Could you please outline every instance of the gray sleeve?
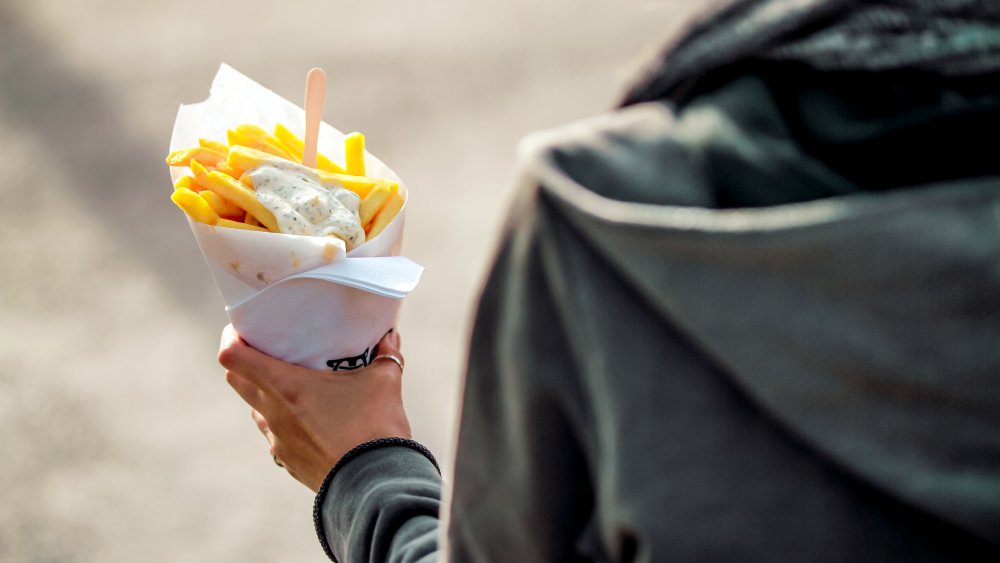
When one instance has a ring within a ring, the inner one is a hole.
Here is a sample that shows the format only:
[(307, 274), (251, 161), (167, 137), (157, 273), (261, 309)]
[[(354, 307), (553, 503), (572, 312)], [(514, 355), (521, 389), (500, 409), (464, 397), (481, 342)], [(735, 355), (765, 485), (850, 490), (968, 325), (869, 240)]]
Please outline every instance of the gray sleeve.
[(338, 463), (320, 491), (317, 501), (316, 522), (318, 535), (328, 556), (339, 563), (430, 562), (437, 560), (439, 516), (442, 481), (435, 463), (426, 451), (419, 451), (412, 446), (390, 445), (367, 450)]

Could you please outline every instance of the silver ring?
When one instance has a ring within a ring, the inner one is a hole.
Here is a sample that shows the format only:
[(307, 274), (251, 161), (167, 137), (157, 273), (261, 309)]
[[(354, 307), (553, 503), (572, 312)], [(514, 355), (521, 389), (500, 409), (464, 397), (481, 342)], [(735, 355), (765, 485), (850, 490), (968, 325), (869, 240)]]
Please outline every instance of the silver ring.
[(401, 372), (402, 372), (404, 368), (404, 364), (402, 359), (398, 356), (394, 354), (388, 353), (377, 355), (372, 361), (372, 363), (382, 359), (388, 359), (397, 364)]
[(272, 455), (273, 460), (276, 465), (281, 468), (284, 468), (284, 465), (280, 462), (276, 456), (277, 455)]

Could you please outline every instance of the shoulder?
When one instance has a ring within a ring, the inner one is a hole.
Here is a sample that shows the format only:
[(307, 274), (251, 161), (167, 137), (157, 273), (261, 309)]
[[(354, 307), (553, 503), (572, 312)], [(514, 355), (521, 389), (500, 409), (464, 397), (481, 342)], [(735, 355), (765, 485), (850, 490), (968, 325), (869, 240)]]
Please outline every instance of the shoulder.
[(713, 187), (713, 164), (719, 152), (731, 145), (741, 124), (724, 100), (709, 96), (679, 113), (667, 102), (646, 102), (611, 111), (552, 129), (527, 135), (518, 146), (517, 177), (531, 186), (563, 192), (586, 191), (611, 200), (657, 205), (703, 207), (715, 207)]
[(680, 160), (682, 150), (672, 138), (671, 132), (676, 128), (675, 115), (669, 107), (660, 103), (645, 103), (579, 120), (562, 126), (528, 135), (518, 144), (518, 171), (520, 176), (530, 178), (544, 187), (569, 183), (581, 186), (602, 196), (620, 199), (644, 201), (652, 197), (647, 188), (648, 178), (651, 153), (659, 153), (658, 159)]

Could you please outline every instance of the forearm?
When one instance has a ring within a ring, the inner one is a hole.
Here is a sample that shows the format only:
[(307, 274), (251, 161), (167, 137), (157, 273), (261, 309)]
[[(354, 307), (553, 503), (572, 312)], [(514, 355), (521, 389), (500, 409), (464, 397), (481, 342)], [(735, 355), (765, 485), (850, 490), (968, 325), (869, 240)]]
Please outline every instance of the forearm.
[(426, 454), (405, 445), (385, 445), (362, 453), (340, 462), (317, 499), (317, 531), (328, 553), (340, 563), (428, 562), (437, 561), (440, 500), (442, 483), (437, 467)]

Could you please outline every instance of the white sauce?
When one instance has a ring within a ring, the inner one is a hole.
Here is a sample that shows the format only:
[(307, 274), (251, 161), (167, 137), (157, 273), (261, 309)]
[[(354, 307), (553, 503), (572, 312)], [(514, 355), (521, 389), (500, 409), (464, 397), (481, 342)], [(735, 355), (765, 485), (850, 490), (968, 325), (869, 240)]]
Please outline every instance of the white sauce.
[(274, 161), (258, 166), (247, 172), (252, 181), (258, 201), (274, 214), (281, 233), (314, 236), (335, 236), (345, 241), (348, 252), (366, 241), (358, 213), (361, 198), (351, 191), (341, 187), (324, 187), (311, 169), (295, 163)]

